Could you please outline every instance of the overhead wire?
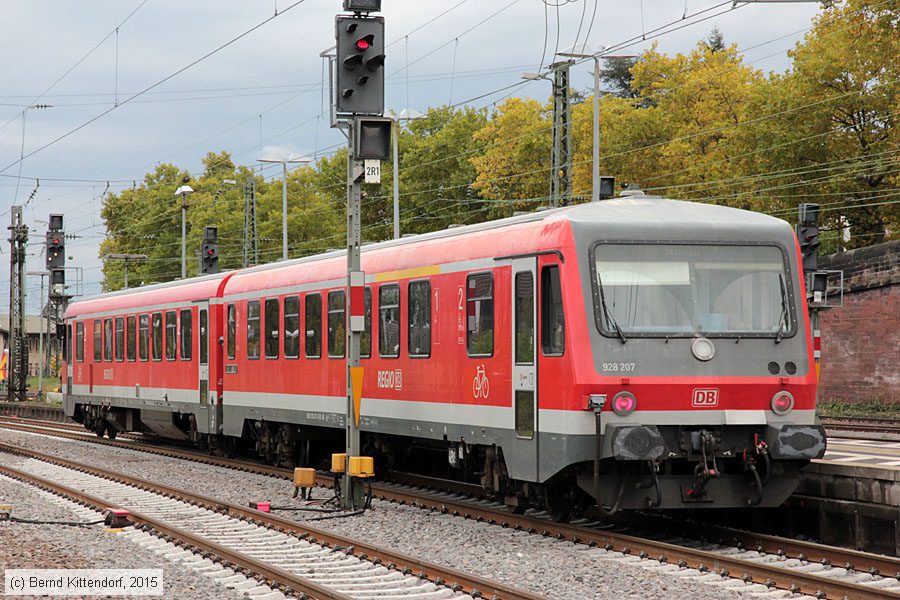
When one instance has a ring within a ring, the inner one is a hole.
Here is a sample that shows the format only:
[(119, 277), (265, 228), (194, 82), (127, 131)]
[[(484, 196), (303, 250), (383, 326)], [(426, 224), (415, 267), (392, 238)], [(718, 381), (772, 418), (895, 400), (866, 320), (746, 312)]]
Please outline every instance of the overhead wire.
[(54, 145), (95, 122), (124, 105), (129, 103), (149, 91), (168, 81), (228, 47), (306, 1), (307, 0), (297, 0), (279, 13), (265, 19), (186, 65), (125, 99), (120, 103), (111, 107), (81, 124), (30, 152), (25, 156), (11, 163), (0, 169), (0, 174), (23, 160), (30, 157)]
[[(84, 55), (79, 59), (67, 70), (61, 75), (41, 93), (30, 102), (23, 106), (30, 106), (37, 103), (48, 94), (48, 92), (64, 79), (91, 55), (113, 35), (118, 34), (118, 30), (150, 0), (142, 0), (116, 27), (96, 44)], [(17, 117), (14, 117), (0, 126), (0, 130), (2, 130)]]

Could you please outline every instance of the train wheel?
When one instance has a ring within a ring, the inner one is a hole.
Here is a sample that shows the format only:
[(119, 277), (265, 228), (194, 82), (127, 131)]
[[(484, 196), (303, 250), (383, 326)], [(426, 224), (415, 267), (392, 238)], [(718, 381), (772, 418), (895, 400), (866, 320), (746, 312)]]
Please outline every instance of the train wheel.
[(222, 444), (221, 445), (224, 457), (231, 459), (235, 457), (237, 449), (237, 442), (235, 438), (228, 436), (223, 436)]
[(104, 420), (99, 420), (94, 427), (94, 431), (98, 438), (102, 438), (106, 430), (106, 425)]
[(110, 440), (112, 440), (116, 439), (117, 433), (115, 426), (111, 424), (107, 424), (106, 429), (107, 435)]
[(551, 518), (554, 522), (565, 523), (571, 519), (575, 499), (573, 493), (567, 487), (559, 486), (547, 486), (546, 491), (546, 506)]

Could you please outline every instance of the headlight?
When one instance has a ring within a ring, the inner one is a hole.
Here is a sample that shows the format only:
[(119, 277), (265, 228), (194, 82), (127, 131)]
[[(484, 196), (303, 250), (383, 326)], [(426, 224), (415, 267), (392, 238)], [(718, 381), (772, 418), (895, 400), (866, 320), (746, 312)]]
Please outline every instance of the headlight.
[(624, 417), (632, 413), (636, 408), (637, 403), (636, 398), (632, 393), (625, 391), (621, 391), (614, 396), (612, 402), (612, 408), (616, 415)]
[(771, 409), (776, 415), (783, 416), (790, 412), (794, 406), (794, 397), (788, 392), (784, 391), (780, 391), (774, 395), (771, 401)]

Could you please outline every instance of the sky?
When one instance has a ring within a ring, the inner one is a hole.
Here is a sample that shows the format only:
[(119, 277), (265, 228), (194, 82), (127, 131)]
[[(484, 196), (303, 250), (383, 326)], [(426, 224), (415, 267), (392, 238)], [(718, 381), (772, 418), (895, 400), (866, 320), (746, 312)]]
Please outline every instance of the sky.
[[(329, 127), (320, 53), (334, 44), (334, 17), (342, 8), (339, 0), (78, 0), (1, 0), (0, 13), (0, 218), (5, 229), (11, 204), (25, 205), (25, 218), (32, 232), (27, 269), (43, 270), (42, 239), (49, 213), (64, 213), (67, 233), (80, 236), (67, 244), (68, 266), (81, 267), (84, 296), (99, 293), (102, 276), (97, 250), (105, 234), (100, 212), (104, 193), (129, 187), (160, 163), (173, 163), (192, 172), (202, 172), (201, 159), (210, 151), (229, 151), (237, 164), (255, 165), (260, 157), (318, 156), (331, 151), (344, 138)], [(726, 43), (735, 43), (753, 67), (769, 72), (789, 69), (788, 51), (801, 39), (821, 6), (816, 2), (772, 1), (734, 4), (714, 0), (382, 0), (386, 26), (386, 107), (399, 111), (461, 102), (488, 107), (508, 94), (546, 99), (550, 91), (547, 81), (523, 82), (521, 73), (536, 71), (574, 43), (589, 52), (609, 46), (615, 54), (639, 53), (655, 42), (666, 53), (687, 52), (715, 27), (723, 33)], [(0, 257), (0, 298), (8, 298), (8, 244), (3, 236)], [(586, 63), (572, 70), (573, 87), (583, 90), (591, 88), (591, 67)], [(29, 313), (38, 312), (40, 278), (30, 277), (27, 285)], [(266, 177), (280, 177), (278, 164), (263, 170)]]

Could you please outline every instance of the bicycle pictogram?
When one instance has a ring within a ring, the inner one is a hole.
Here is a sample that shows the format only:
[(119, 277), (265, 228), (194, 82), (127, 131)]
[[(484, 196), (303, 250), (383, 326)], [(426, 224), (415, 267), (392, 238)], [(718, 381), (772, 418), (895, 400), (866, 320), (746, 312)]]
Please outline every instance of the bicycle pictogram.
[(483, 364), (476, 367), (476, 374), (473, 383), (473, 394), (476, 399), (483, 398), (488, 399), (490, 384), (485, 372), (485, 368)]

